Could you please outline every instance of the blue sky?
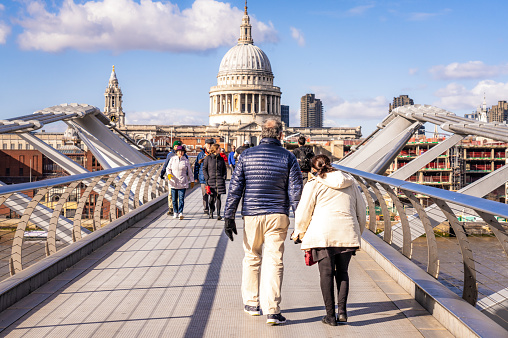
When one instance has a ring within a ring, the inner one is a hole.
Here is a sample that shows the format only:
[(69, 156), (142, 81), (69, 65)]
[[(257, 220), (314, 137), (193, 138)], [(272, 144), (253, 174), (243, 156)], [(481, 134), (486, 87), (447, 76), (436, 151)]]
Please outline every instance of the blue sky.
[[(387, 113), (389, 104), (396, 95), (407, 94), (417, 103), (434, 105), (460, 115), (473, 111), (482, 102), (485, 91), (488, 107), (508, 98), (508, 1), (453, 1), (447, 0), (359, 1), (250, 0), (248, 4), (253, 30), (254, 43), (264, 50), (270, 59), (275, 77), (274, 83), (282, 89), (282, 103), (291, 106), (290, 126), (298, 126), (299, 97), (311, 92), (322, 99), (325, 110), (325, 126), (362, 126), (363, 135), (369, 134)], [(21, 0), (0, 0), (0, 119), (10, 118), (62, 103), (86, 103), (104, 109), (104, 91), (114, 64), (123, 93), (127, 123), (144, 124), (208, 124), (209, 87), (216, 85), (216, 77), (221, 59), (238, 38), (244, 1), (185, 0), (181, 1), (131, 0), (53, 0), (43, 1)]]

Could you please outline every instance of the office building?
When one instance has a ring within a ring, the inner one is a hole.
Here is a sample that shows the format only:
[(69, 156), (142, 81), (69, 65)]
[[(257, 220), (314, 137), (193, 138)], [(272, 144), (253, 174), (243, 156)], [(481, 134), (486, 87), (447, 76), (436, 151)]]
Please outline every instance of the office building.
[(289, 125), (289, 106), (287, 105), (281, 105), (281, 121), (285, 123), (286, 127), (290, 126)]
[(315, 94), (307, 94), (301, 98), (300, 121), (300, 127), (320, 128), (323, 127), (323, 106), (321, 100), (315, 98)]

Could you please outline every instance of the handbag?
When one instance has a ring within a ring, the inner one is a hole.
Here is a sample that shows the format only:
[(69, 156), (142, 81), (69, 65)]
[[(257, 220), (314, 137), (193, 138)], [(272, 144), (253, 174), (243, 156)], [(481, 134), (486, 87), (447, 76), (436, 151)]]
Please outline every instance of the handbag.
[(312, 252), (311, 250), (307, 250), (306, 252), (305, 250), (305, 263), (307, 266), (311, 266), (315, 264), (317, 262), (313, 260)]
[(207, 195), (211, 195), (211, 189), (209, 185), (206, 185), (205, 187), (206, 193)]

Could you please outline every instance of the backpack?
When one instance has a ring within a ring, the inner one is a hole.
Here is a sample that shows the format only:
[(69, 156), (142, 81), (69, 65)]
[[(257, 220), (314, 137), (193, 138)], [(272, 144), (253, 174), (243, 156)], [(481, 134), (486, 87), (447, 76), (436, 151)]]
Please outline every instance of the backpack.
[(301, 170), (301, 171), (310, 172), (311, 168), (311, 160), (314, 156), (314, 154), (311, 148), (307, 146), (303, 146), (296, 149), (295, 149), (294, 153), (296, 157)]

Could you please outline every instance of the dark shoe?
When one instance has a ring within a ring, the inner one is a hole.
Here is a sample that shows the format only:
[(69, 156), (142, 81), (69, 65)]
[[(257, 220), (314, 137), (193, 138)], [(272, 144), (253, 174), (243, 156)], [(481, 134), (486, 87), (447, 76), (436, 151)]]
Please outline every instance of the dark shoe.
[(204, 214), (209, 214), (209, 210), (203, 210)]
[(345, 314), (339, 314), (338, 317), (338, 322), (347, 322), (347, 315)]
[(253, 306), (246, 305), (245, 304), (244, 311), (252, 316), (257, 316), (261, 315), (261, 310), (259, 306)]
[(337, 326), (337, 319), (336, 321), (335, 315), (331, 316), (324, 316), (322, 319), (322, 323), (327, 324), (331, 326)]
[(219, 214), (217, 217), (217, 220), (222, 220), (222, 218)]
[(283, 324), (286, 322), (286, 318), (279, 313), (280, 314), (271, 314), (267, 315), (267, 324), (272, 325), (276, 325)]
[(209, 219), (213, 219), (214, 217), (213, 218), (213, 213), (209, 213)]
[(173, 210), (169, 210), (167, 214), (168, 215), (173, 215)]

